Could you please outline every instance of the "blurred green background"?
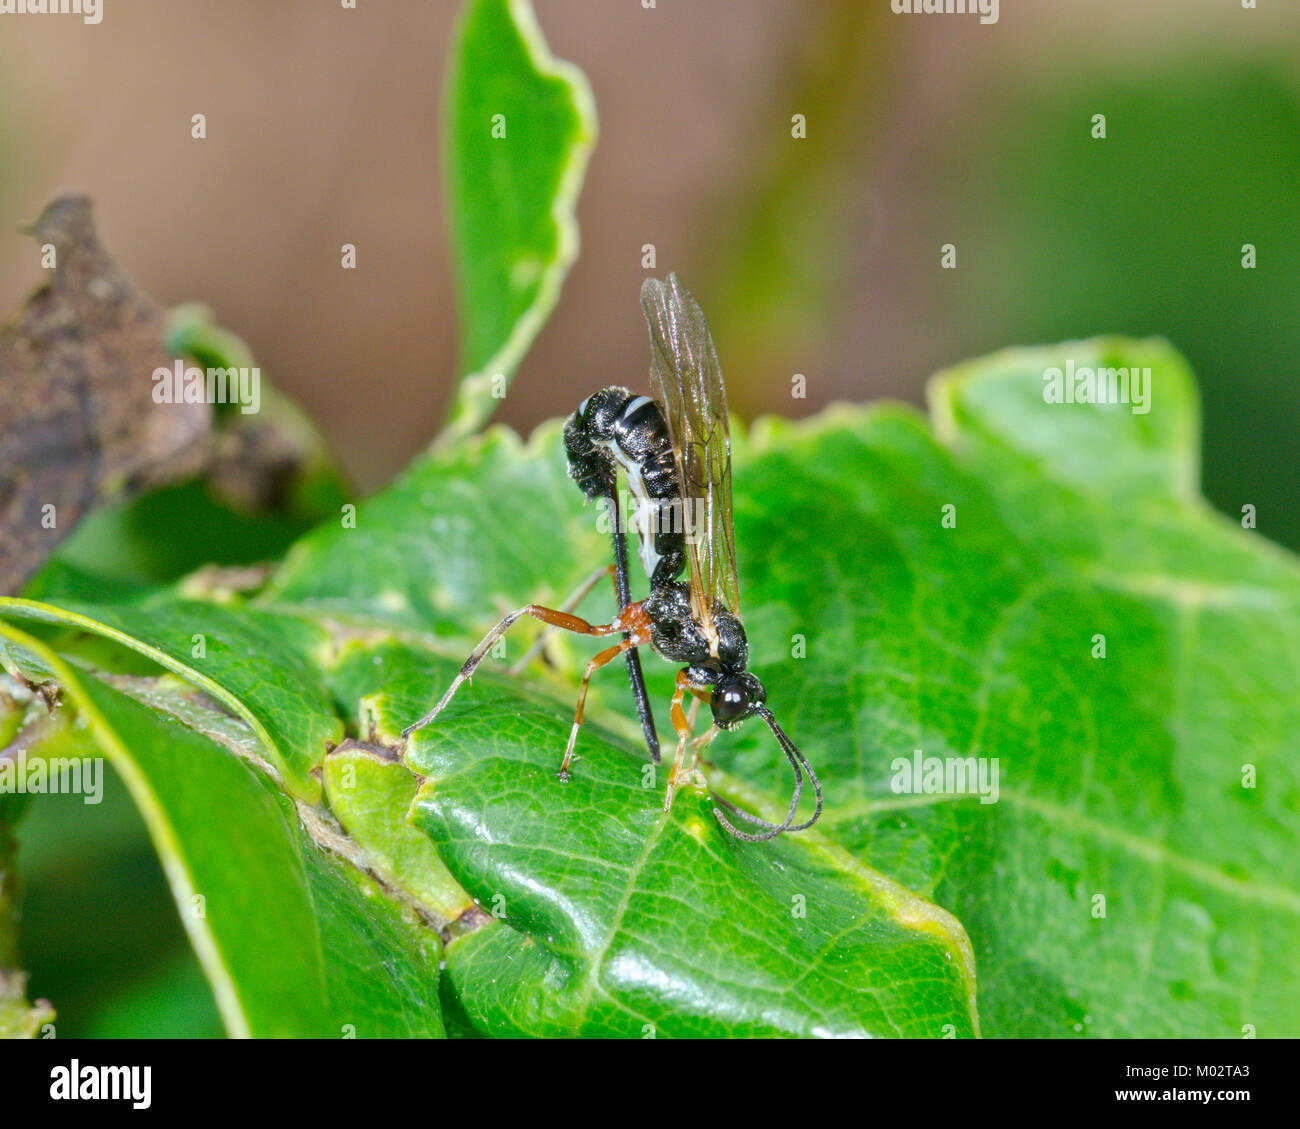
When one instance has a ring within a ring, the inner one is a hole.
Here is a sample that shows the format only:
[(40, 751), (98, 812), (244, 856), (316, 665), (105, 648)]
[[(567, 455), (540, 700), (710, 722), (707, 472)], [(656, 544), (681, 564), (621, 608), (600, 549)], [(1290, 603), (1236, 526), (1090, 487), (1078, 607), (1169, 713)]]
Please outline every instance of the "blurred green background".
[[(1190, 359), (1204, 397), (1204, 491), (1231, 516), (1254, 504), (1263, 535), (1300, 549), (1300, 516), (1294, 507), (1300, 320), (1300, 4), (1265, 0), (1253, 11), (1232, 0), (1003, 4), (997, 25), (957, 16), (894, 16), (886, 0), (779, 0), (744, 8), (725, 0), (600, 3), (540, 0), (534, 5), (554, 52), (584, 68), (593, 85), (602, 129), (578, 210), (584, 246), (555, 313), (523, 365), (498, 417), (522, 430), (571, 408), (603, 382), (645, 386), (646, 342), (638, 302), (644, 244), (654, 244), (657, 274), (677, 269), (711, 316), (735, 414), (809, 414), (834, 399), (923, 401), (924, 380), (938, 367), (1000, 347), (1111, 333), (1164, 335)], [(40, 278), (35, 244), (16, 232), (61, 187), (92, 192), (105, 243), (144, 288), (165, 305), (200, 298), (251, 345), (267, 374), (317, 421), (358, 483), (378, 487), (432, 435), (454, 376), (454, 309), (441, 215), (438, 127), (442, 67), (455, 4), (399, 0), (359, 4), (111, 0), (98, 27), (65, 18), (11, 18), (0, 23), (0, 311), (13, 311)], [(118, 785), (98, 809), (63, 796), (33, 804), (22, 826), (23, 947), (34, 993), (56, 1001), (60, 1034), (219, 1032), (219, 1024), (138, 818)], [(341, 243), (357, 244), (359, 270), (339, 270)], [(208, 139), (190, 139), (190, 115), (207, 114)], [(957, 246), (957, 270), (940, 270), (940, 247)], [(790, 398), (792, 374), (806, 375), (807, 399)], [(807, 138), (791, 138), (791, 115), (806, 115)], [(1241, 269), (1244, 243), (1257, 247), (1257, 268)], [(1105, 114), (1107, 138), (1093, 139), (1093, 115)]]

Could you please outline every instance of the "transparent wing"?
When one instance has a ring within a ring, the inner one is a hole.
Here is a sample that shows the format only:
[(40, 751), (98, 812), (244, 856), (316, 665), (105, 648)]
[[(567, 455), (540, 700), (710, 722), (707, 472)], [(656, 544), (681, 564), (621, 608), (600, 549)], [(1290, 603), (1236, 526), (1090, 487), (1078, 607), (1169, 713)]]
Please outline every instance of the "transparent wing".
[(693, 611), (712, 642), (715, 638), (712, 611), (719, 602), (735, 615), (740, 614), (733, 525), (730, 450), (726, 394), (714, 345), (702, 310), (673, 272), (665, 282), (648, 278), (642, 288), (641, 302), (649, 327), (652, 350), (651, 374), (652, 390), (663, 406), (676, 458), (683, 501)]

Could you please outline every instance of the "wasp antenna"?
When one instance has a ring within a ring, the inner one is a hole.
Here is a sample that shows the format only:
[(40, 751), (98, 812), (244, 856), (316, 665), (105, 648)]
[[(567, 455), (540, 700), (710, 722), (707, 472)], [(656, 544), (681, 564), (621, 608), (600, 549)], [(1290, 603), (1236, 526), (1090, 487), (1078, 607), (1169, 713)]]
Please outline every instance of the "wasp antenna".
[(793, 831), (805, 830), (818, 821), (823, 809), (823, 794), (821, 785), (814, 771), (808, 761), (780, 727), (771, 712), (764, 705), (755, 710), (766, 721), (782, 748), (793, 762), (797, 760), (804, 770), (813, 786), (816, 798), (816, 806), (813, 815), (805, 822), (789, 826), (786, 830)]
[[(766, 828), (763, 833), (751, 834), (742, 831), (730, 823), (719, 807), (715, 807), (714, 812), (715, 817), (726, 831), (735, 838), (747, 842), (756, 843), (770, 840), (782, 834), (790, 828), (794, 807), (781, 824), (775, 824), (752, 815), (725, 801), (718, 800), (736, 816), (750, 823)], [(801, 780), (796, 786), (794, 803), (797, 804), (797, 798), (801, 784)]]
[[(796, 782), (787, 815), (782, 823), (776, 824), (742, 811), (726, 801), (718, 800), (735, 816), (751, 824), (766, 828), (762, 834), (749, 834), (741, 831), (730, 823), (719, 808), (714, 809), (715, 816), (726, 830), (736, 838), (749, 842), (767, 841), (785, 832), (803, 830), (814, 825), (823, 810), (823, 796), (820, 784), (813, 770), (804, 756), (779, 726), (771, 712), (765, 707), (760, 706), (753, 711), (763, 718), (773, 733), (795, 772)], [(794, 824), (793, 820), (801, 796), (805, 771), (813, 785), (817, 801), (815, 813), (804, 823)]]

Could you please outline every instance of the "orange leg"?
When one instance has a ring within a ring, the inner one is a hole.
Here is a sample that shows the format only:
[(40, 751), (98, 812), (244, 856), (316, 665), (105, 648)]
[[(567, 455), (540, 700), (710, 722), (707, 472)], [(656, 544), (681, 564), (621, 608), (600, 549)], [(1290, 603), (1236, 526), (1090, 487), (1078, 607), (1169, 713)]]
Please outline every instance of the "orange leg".
[[(717, 726), (711, 723), (709, 729), (702, 736), (694, 738), (692, 744), (692, 755), (691, 774), (697, 773), (700, 760), (701, 751), (710, 745), (719, 732)], [(688, 719), (692, 733), (694, 733), (696, 717), (702, 703), (706, 698), (706, 694), (696, 690), (696, 698)]]
[(691, 734), (691, 725), (694, 715), (694, 709), (689, 720), (682, 708), (682, 701), (687, 688), (687, 671), (683, 669), (678, 672), (670, 713), (670, 719), (678, 739), (677, 747), (669, 779), (664, 809), (665, 813), (671, 810), (677, 787), (677, 780), (682, 766), (687, 742)]
[[(559, 610), (565, 613), (571, 613), (604, 576), (614, 576), (615, 564), (610, 564), (601, 567), (588, 576), (563, 603)], [(534, 643), (520, 660), (510, 667), (508, 673), (512, 676), (519, 676), (543, 649), (554, 630), (553, 626), (547, 626), (540, 634)]]
[(484, 637), (465, 662), (440, 701), (418, 721), (402, 731), (403, 738), (431, 723), (446, 706), (462, 683), (471, 677), (493, 645), (517, 620), (526, 615), (535, 618), (548, 625), (579, 634), (594, 636), (605, 636), (630, 630), (621, 621), (629, 615), (639, 613), (639, 609), (628, 609), (611, 624), (593, 625), (572, 614), (535, 605), (529, 605), (507, 615)]
[(699, 691), (692, 691), (693, 699), (687, 717), (687, 728), (693, 735), (695, 728), (696, 721), (700, 708), (702, 699)]
[(568, 774), (579, 729), (582, 723), (586, 696), (590, 680), (595, 671), (606, 665), (633, 646), (638, 645), (634, 635), (597, 654), (589, 663), (584, 674), (576, 707), (574, 721), (559, 773), (561, 781), (567, 781)]

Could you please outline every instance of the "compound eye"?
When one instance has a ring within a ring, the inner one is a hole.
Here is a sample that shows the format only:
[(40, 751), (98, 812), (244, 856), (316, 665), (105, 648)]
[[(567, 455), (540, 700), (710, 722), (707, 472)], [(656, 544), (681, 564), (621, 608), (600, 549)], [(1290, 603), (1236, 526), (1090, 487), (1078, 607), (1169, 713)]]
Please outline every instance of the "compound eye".
[(746, 687), (739, 679), (715, 685), (711, 698), (711, 706), (715, 721), (721, 726), (726, 726), (743, 718), (749, 710), (750, 700)]

